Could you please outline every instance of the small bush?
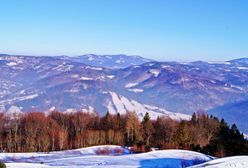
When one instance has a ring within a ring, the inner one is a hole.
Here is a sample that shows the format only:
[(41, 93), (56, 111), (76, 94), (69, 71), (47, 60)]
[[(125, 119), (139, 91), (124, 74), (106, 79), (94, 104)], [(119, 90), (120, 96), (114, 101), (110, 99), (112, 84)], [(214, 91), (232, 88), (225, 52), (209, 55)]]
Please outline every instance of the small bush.
[(146, 146), (142, 144), (136, 144), (138, 145), (133, 145), (131, 148), (131, 152), (134, 153), (142, 153), (151, 151), (151, 148), (148, 146)]
[(120, 155), (124, 153), (124, 150), (121, 148), (115, 148), (114, 151), (115, 156), (116, 155)]
[(6, 168), (6, 164), (4, 163), (0, 163), (0, 168)]
[(100, 148), (95, 151), (97, 155), (110, 155), (112, 151), (110, 148), (106, 147), (102, 148)]

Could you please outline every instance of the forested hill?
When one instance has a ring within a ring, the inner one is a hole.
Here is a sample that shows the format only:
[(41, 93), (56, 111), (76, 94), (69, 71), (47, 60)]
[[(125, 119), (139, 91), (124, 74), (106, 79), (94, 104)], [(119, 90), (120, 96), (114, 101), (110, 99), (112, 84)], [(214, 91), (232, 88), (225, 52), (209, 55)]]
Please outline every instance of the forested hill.
[(220, 122), (218, 118), (202, 114), (193, 114), (191, 120), (187, 121), (177, 121), (164, 117), (159, 117), (155, 120), (151, 120), (147, 112), (142, 121), (139, 120), (137, 115), (133, 111), (124, 115), (112, 115), (108, 113), (103, 117), (90, 113), (85, 113), (81, 112), (68, 114), (57, 112), (52, 112), (47, 115), (40, 112), (31, 112), (11, 118), (0, 113), (0, 150), (8, 152), (42, 152), (79, 148), (96, 145), (111, 144), (125, 146), (132, 146), (132, 152), (142, 152), (149, 151), (151, 147), (156, 147), (160, 149), (182, 149), (193, 150), (220, 157), (224, 156), (241, 155), (248, 155), (248, 142), (239, 131), (236, 125), (228, 126), (226, 122), (222, 119)]

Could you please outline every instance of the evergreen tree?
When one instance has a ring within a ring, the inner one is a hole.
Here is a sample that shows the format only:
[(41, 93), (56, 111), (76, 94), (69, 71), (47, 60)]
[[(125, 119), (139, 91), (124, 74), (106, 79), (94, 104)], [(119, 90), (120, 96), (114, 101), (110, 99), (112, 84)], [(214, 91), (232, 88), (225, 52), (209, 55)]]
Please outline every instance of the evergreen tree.
[(109, 129), (113, 129), (113, 126), (112, 117), (109, 113), (108, 110), (106, 114), (101, 120), (101, 124), (100, 124), (102, 129), (105, 131), (108, 131)]
[(183, 122), (180, 122), (179, 126), (174, 136), (174, 140), (180, 147), (184, 147), (185, 145), (189, 143), (189, 132), (187, 124), (185, 121), (181, 121)]
[(195, 111), (192, 115), (191, 120), (191, 122), (195, 125), (197, 122), (197, 117)]
[(142, 122), (143, 130), (143, 135), (146, 146), (149, 146), (150, 145), (149, 141), (150, 143), (150, 139), (153, 133), (154, 129), (152, 123), (150, 119), (149, 113), (146, 112), (146, 113), (144, 117)]

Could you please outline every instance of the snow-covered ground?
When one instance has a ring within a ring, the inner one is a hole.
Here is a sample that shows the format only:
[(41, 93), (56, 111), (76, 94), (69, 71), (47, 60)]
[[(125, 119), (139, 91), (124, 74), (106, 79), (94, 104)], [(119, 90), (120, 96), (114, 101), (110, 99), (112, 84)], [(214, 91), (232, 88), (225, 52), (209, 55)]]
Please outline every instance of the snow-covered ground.
[(103, 146), (95, 146), (91, 147), (72, 150), (63, 151), (46, 153), (0, 153), (0, 161), (5, 162), (8, 168), (77, 168), (82, 167), (91, 168), (95, 167), (108, 168), (132, 168), (141, 167), (148, 168), (152, 167), (161, 168), (180, 168), (184, 167), (199, 168), (203, 167), (210, 168), (248, 168), (248, 156), (238, 156), (215, 159), (212, 157), (199, 153), (191, 151), (183, 150), (168, 150), (154, 151), (145, 153), (137, 154), (131, 154), (129, 150), (125, 148), (119, 146), (111, 145), (105, 145)]
[[(118, 167), (127, 168), (142, 167), (173, 168), (177, 168), (190, 166), (212, 160), (212, 158), (206, 155), (199, 153), (190, 151), (182, 150), (168, 150), (154, 151), (145, 153), (137, 154), (130, 154), (129, 150), (119, 146), (109, 145), (107, 146), (97, 146), (86, 148), (56, 152), (44, 153), (0, 153), (0, 160), (6, 162), (7, 167), (12, 168), (41, 168), (56, 167), (65, 168), (94, 167), (104, 167), (111, 168)], [(106, 150), (108, 155), (103, 155), (107, 153)]]
[(232, 156), (234, 157), (229, 157), (217, 159), (201, 164), (200, 165), (192, 166), (192, 168), (202, 168), (200, 167), (209, 168), (248, 168), (248, 156)]

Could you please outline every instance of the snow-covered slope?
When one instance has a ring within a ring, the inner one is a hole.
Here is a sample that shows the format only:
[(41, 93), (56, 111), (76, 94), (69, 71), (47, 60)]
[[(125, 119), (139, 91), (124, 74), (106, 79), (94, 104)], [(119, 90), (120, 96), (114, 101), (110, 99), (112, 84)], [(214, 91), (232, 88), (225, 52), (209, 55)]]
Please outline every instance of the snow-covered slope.
[(110, 114), (115, 114), (119, 113), (121, 114), (125, 114), (128, 112), (136, 112), (139, 118), (142, 120), (146, 113), (147, 111), (149, 114), (151, 119), (156, 120), (158, 116), (160, 117), (162, 116), (170, 118), (174, 120), (190, 120), (192, 116), (185, 114), (173, 112), (170, 112), (166, 110), (165, 109), (150, 105), (144, 104), (142, 104), (134, 100), (130, 99), (127, 98), (114, 92), (110, 92), (111, 98), (112, 96), (112, 101), (110, 101), (107, 107)]
[(203, 168), (201, 167), (208, 168), (247, 168), (248, 166), (248, 156), (232, 156), (234, 157), (229, 157), (217, 159), (207, 162), (206, 163), (194, 166), (191, 167), (193, 168)]
[[(199, 153), (190, 151), (180, 150), (170, 150), (154, 151), (146, 153), (136, 154), (129, 154), (128, 150), (119, 146), (107, 145), (109, 146), (98, 146), (73, 150), (57, 152), (43, 153), (0, 153), (0, 159), (7, 162), (7, 166), (12, 168), (25, 167), (31, 167), (35, 168), (42, 167), (62, 167), (66, 168), (93, 167), (105, 167), (109, 168), (118, 167), (127, 167), (131, 168), (140, 167), (155, 167), (162, 168), (167, 167), (174, 168), (190, 166), (208, 161), (212, 159), (212, 158), (206, 155)], [(108, 150), (110, 151), (109, 155), (103, 155), (97, 151)], [(38, 164), (42, 162), (44, 164)]]

